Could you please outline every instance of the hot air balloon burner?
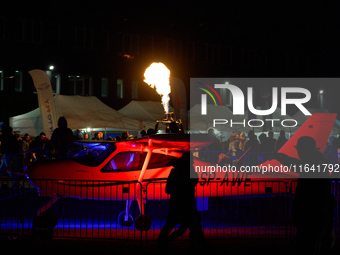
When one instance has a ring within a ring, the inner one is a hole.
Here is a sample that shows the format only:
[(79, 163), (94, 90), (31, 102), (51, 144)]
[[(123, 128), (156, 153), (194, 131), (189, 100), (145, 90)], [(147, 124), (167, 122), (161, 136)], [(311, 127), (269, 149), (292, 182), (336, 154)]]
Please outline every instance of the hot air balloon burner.
[(157, 120), (156, 126), (155, 129), (158, 130), (159, 123), (161, 123), (165, 125), (165, 133), (182, 133), (183, 131), (182, 121), (180, 119), (176, 120), (173, 112), (169, 112), (164, 114), (164, 119), (162, 120)]

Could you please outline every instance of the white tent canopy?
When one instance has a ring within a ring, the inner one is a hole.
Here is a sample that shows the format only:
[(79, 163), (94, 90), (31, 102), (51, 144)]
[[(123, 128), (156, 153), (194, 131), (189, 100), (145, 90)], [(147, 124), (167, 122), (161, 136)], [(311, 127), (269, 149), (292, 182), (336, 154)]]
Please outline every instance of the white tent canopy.
[[(161, 120), (164, 119), (164, 110), (163, 106), (159, 100), (159, 102), (151, 101), (138, 101), (132, 100), (131, 102), (124, 107), (117, 111), (133, 119), (139, 120), (140, 121), (141, 129), (145, 129), (146, 130), (150, 128), (155, 128), (155, 123), (156, 125), (157, 120)], [(170, 105), (169, 110), (170, 112), (174, 112), (174, 110)]]
[[(106, 128), (118, 130), (140, 130), (140, 125), (139, 121), (128, 117), (104, 104), (97, 98), (93, 96), (75, 96), (55, 95), (55, 102), (57, 119), (61, 116), (65, 117), (68, 123), (68, 127), (72, 129), (101, 128), (106, 129)], [(27, 133), (32, 136), (36, 136), (43, 131), (42, 122), (39, 108), (21, 115), (15, 116), (10, 118), (10, 125), (14, 131), (18, 131), (22, 134)]]
[(31, 136), (36, 136), (41, 132), (43, 132), (43, 126), (40, 109), (38, 108), (27, 113), (20, 115), (12, 117), (10, 117), (9, 121), (10, 125), (13, 129), (14, 132), (18, 131), (19, 133), (23, 135), (23, 134), (27, 133)]

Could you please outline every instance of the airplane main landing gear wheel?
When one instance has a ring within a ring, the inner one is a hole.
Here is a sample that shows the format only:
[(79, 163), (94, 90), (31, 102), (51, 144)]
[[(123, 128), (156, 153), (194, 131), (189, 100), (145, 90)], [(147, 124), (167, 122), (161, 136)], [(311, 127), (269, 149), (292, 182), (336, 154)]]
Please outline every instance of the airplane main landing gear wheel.
[(138, 230), (142, 231), (146, 231), (150, 229), (151, 228), (151, 224), (152, 222), (150, 217), (146, 215), (140, 215), (136, 217), (135, 222), (135, 226), (137, 229)]
[(124, 211), (120, 213), (118, 217), (118, 220), (121, 226), (128, 226), (128, 227), (133, 225), (134, 221), (133, 217), (130, 213), (126, 221), (125, 217), (126, 213), (125, 211)]

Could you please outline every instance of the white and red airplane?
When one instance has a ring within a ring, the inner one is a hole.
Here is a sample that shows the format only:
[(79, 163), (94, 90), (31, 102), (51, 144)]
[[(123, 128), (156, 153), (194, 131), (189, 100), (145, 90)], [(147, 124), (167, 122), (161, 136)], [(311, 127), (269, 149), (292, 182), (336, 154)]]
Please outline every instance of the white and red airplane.
[[(28, 170), (28, 176), (30, 180), (38, 188), (40, 196), (52, 197), (51, 201), (45, 207), (38, 211), (38, 216), (61, 197), (67, 197), (85, 199), (108, 200), (114, 199), (127, 201), (126, 206), (126, 211), (120, 215), (119, 220), (122, 225), (132, 225), (133, 219), (129, 212), (131, 201), (137, 200), (139, 204), (140, 214), (135, 220), (143, 223), (134, 226), (138, 229), (147, 230), (151, 225), (151, 220), (144, 216), (144, 202), (146, 198), (159, 199), (168, 199), (164, 186), (159, 183), (155, 183), (154, 192), (144, 192), (147, 183), (166, 179), (171, 171), (173, 160), (180, 157), (184, 151), (193, 151), (197, 148), (203, 147), (211, 143), (211, 138), (207, 135), (171, 134), (161, 134), (148, 137), (119, 142), (101, 144), (89, 148), (68, 159), (48, 161), (32, 164)], [(233, 196), (231, 195), (263, 194), (268, 192), (268, 186), (273, 194), (284, 192), (280, 185), (269, 184), (279, 180), (286, 184), (298, 179), (299, 174), (293, 171), (286, 172), (246, 173), (239, 170), (218, 173), (201, 170), (206, 166), (214, 165), (199, 158), (194, 157), (194, 167), (198, 170), (199, 180), (196, 190), (196, 197)], [(322, 153), (325, 148), (337, 114), (318, 113), (311, 116), (288, 141), (279, 151), (291, 157), (299, 158), (294, 147), (301, 136), (309, 136), (315, 139), (318, 147)], [(281, 165), (277, 160), (263, 162), (260, 167), (269, 166), (277, 166)], [(135, 183), (134, 188), (127, 188), (121, 183)], [(207, 186), (213, 181), (219, 181), (214, 189)], [(259, 185), (254, 181), (271, 181), (264, 185)]]

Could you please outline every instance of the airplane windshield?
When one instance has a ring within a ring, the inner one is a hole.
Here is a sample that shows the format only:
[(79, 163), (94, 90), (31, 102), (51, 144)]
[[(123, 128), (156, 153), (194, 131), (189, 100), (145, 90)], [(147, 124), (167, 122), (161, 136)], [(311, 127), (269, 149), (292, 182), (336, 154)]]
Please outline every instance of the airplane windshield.
[(108, 156), (112, 154), (116, 148), (115, 144), (109, 143), (107, 144), (103, 144), (91, 147), (81, 151), (75, 154), (71, 157), (71, 159), (81, 164), (88, 166), (97, 166), (101, 164)]
[[(114, 156), (112, 160), (101, 170), (102, 172), (125, 171), (134, 170), (138, 170), (142, 169), (147, 153), (127, 152), (121, 152)], [(172, 161), (174, 160), (174, 157), (161, 154), (153, 153), (151, 157), (148, 165), (148, 169), (163, 167), (172, 165)]]

